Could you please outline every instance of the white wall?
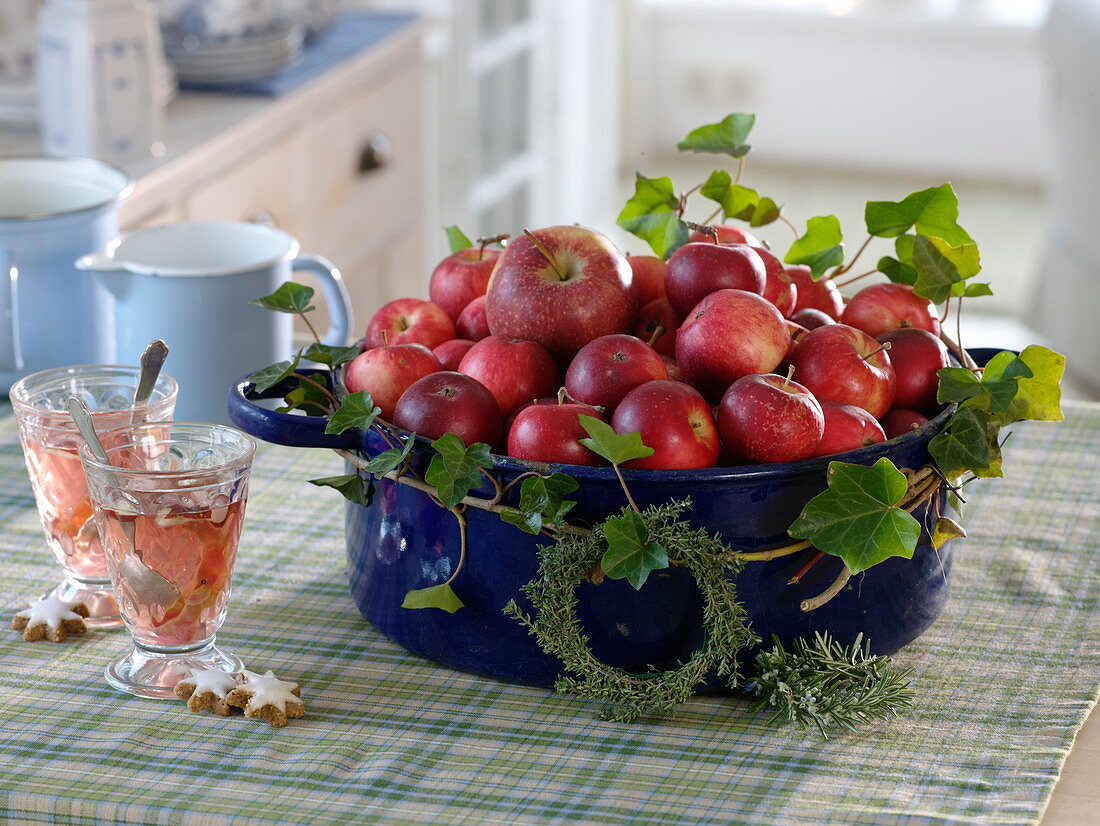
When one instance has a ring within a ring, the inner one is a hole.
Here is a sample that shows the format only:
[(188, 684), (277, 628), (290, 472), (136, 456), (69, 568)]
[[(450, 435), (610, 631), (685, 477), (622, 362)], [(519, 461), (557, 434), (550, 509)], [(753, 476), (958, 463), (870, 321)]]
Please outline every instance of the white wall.
[(1039, 31), (1035, 24), (960, 13), (942, 15), (942, 1), (831, 3), (832, 8), (851, 12), (842, 16), (750, 0), (632, 0), (626, 68), (625, 159), (669, 151), (690, 128), (719, 119), (732, 110), (757, 114), (753, 137), (759, 159), (909, 172), (1038, 180), (1046, 169)]

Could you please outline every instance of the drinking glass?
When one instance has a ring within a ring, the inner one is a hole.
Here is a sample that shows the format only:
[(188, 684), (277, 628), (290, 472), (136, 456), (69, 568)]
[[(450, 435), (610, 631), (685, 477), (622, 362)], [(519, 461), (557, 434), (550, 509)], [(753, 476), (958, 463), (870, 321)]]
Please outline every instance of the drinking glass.
[(91, 613), (85, 624), (96, 629), (119, 627), (122, 623), (115, 600), (78, 453), (83, 441), (65, 405), (72, 395), (81, 398), (90, 410), (95, 430), (101, 433), (136, 422), (165, 421), (172, 417), (177, 395), (177, 383), (162, 372), (147, 403), (135, 407), (133, 401), (141, 369), (134, 366), (84, 365), (48, 369), (22, 378), (11, 387), (10, 394), (30, 479), (48, 545), (65, 576), (52, 593), (65, 602), (84, 602)]
[(117, 688), (139, 696), (172, 697), (175, 684), (195, 669), (243, 670), (242, 660), (215, 647), (216, 634), (225, 619), (233, 569), (242, 525), (255, 442), (235, 428), (213, 424), (171, 422), (142, 424), (106, 432), (107, 465), (97, 460), (85, 444), (80, 453), (120, 612), (134, 642), (134, 649), (106, 666), (106, 680)]

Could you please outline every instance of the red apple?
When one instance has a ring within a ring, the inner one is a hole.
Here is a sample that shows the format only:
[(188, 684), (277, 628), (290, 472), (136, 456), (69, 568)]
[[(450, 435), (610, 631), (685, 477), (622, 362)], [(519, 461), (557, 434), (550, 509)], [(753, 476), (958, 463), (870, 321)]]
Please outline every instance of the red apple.
[(486, 306), (488, 325), (492, 333), (503, 338), (537, 341), (564, 363), (585, 344), (602, 335), (627, 332), (632, 328), (637, 307), (632, 288), (632, 270), (625, 256), (603, 234), (578, 226), (557, 226), (526, 233), (510, 243), (499, 259), (488, 289)]
[(632, 290), (634, 292), (639, 308), (665, 295), (665, 278), (667, 265), (663, 260), (655, 256), (641, 255), (628, 255), (627, 259), (633, 273)]
[[(755, 247), (761, 246), (761, 242), (756, 236), (737, 226), (725, 224), (713, 225), (717, 232), (717, 242), (722, 243), (733, 243), (744, 244)], [(689, 242), (701, 242), (714, 243), (713, 239), (707, 234), (693, 230), (689, 237)]]
[(555, 360), (540, 344), (531, 341), (509, 340), (494, 335), (478, 341), (466, 354), (459, 365), (459, 372), (477, 380), (489, 390), (498, 402), (502, 416), (506, 417), (523, 403), (555, 393), (562, 380)]
[(938, 337), (922, 329), (902, 328), (876, 336), (880, 343), (890, 342), (890, 359), (897, 377), (897, 386), (892, 406), (928, 413), (935, 411), (939, 406), (936, 399), (939, 382), (937, 371), (950, 365), (946, 347)]
[(791, 314), (788, 318), (808, 330), (829, 324), (835, 324), (836, 320), (824, 312), (820, 310), (812, 308), (804, 308)]
[(432, 350), (439, 360), (444, 370), (457, 371), (462, 358), (476, 342), (472, 340), (461, 338), (456, 338), (439, 345)]
[(676, 360), (688, 382), (710, 398), (718, 400), (733, 382), (745, 375), (772, 372), (785, 357), (789, 348), (790, 336), (782, 316), (775, 306), (755, 293), (727, 289), (711, 293), (702, 300), (685, 320), (677, 334)]
[[(674, 356), (676, 334), (682, 322), (682, 316), (673, 309), (665, 295), (642, 307), (638, 314), (634, 330), (634, 335), (648, 343), (661, 355)], [(659, 328), (661, 332), (654, 340)]]
[(835, 320), (839, 320), (844, 310), (843, 299), (833, 280), (824, 278), (815, 282), (809, 267), (804, 265), (788, 265), (785, 269), (796, 285), (797, 291), (794, 312), (808, 308), (820, 310)]
[(374, 315), (368, 325), (365, 337), (366, 349), (388, 345), (415, 343), (423, 344), (430, 349), (455, 337), (455, 325), (445, 311), (436, 304), (416, 298), (401, 298), (383, 305)]
[(780, 260), (768, 250), (759, 246), (753, 246), (754, 251), (760, 256), (765, 266), (766, 276), (766, 281), (762, 296), (775, 305), (785, 317), (793, 312), (797, 295), (797, 287)]
[(699, 242), (682, 245), (669, 259), (666, 276), (666, 295), (673, 308), (684, 317), (706, 296), (720, 289), (738, 289), (762, 295), (766, 282), (766, 272), (763, 260), (751, 247), (741, 244), (730, 245)]
[(783, 361), (788, 361), (794, 352), (800, 339), (808, 332), (807, 328), (803, 327), (788, 318), (785, 322), (790, 336), (790, 341), (787, 352)]
[(344, 381), (349, 392), (367, 391), (381, 411), (383, 420), (392, 421), (396, 404), (406, 389), (418, 379), (443, 369), (441, 362), (431, 350), (420, 344), (397, 344), (372, 348), (362, 353), (349, 363), (345, 369)]
[(843, 324), (832, 324), (811, 330), (801, 338), (789, 362), (795, 368), (794, 377), (811, 391), (818, 400), (853, 404), (864, 409), (877, 418), (890, 408), (895, 392), (896, 376), (884, 346), (863, 332)]
[(668, 356), (661, 354), (662, 361), (667, 371), (669, 380), (684, 381), (683, 377), (683, 373), (673, 357)]
[(929, 419), (925, 416), (914, 411), (901, 408), (892, 408), (879, 420), (887, 439), (892, 439), (910, 432), (928, 423)]
[(498, 404), (490, 391), (473, 378), (456, 372), (442, 371), (425, 376), (410, 385), (397, 402), (393, 422), (398, 426), (434, 440), (449, 432), (455, 433), (467, 446), (480, 441), (494, 447), (501, 438), (502, 418)]
[(490, 332), (486, 317), (486, 296), (481, 296), (472, 300), (464, 309), (458, 319), (456, 326), (456, 332), (459, 337), (475, 341), (479, 341), (489, 336)]
[(500, 249), (471, 247), (451, 254), (438, 264), (430, 276), (429, 287), (429, 299), (442, 308), (456, 322), (464, 308), (474, 299), (485, 294), (492, 270), (501, 253)]
[(587, 405), (567, 403), (559, 405), (556, 401), (552, 404), (532, 404), (517, 412), (507, 434), (507, 451), (509, 456), (532, 461), (594, 466), (605, 464), (601, 457), (581, 445), (578, 440), (589, 437), (578, 418), (581, 413), (603, 420), (604, 416)]
[(643, 443), (655, 450), (651, 456), (626, 462), (625, 467), (644, 469), (677, 469), (710, 467), (714, 465), (719, 451), (718, 431), (706, 400), (693, 388), (680, 382), (668, 380), (655, 380), (635, 387), (622, 400), (614, 412), (611, 425), (619, 433), (639, 432)]
[(854, 405), (831, 402), (822, 402), (821, 406), (824, 414), (824, 433), (812, 456), (824, 456), (837, 454), (885, 441), (886, 436), (878, 421), (865, 410)]
[(572, 360), (565, 375), (565, 386), (571, 398), (582, 403), (601, 407), (607, 411), (613, 411), (625, 395), (635, 387), (649, 381), (668, 378), (668, 372), (659, 354), (638, 337), (621, 334), (600, 337), (585, 345)]
[(724, 394), (719, 406), (718, 423), (722, 442), (735, 460), (747, 463), (767, 463), (796, 461), (812, 456), (825, 428), (821, 406), (811, 393), (800, 384), (775, 374), (744, 376), (733, 383)]
[(840, 319), (843, 323), (861, 330), (872, 336), (877, 336), (895, 329), (913, 327), (924, 330), (936, 336), (940, 335), (941, 327), (935, 306), (931, 301), (916, 296), (911, 286), (893, 283), (879, 283), (863, 288), (849, 300)]

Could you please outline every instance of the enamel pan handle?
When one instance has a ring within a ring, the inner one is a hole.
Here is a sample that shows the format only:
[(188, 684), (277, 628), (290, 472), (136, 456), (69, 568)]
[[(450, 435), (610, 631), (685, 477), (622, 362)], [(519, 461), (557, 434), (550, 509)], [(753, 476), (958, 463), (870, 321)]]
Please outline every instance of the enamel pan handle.
[[(358, 429), (352, 429), (340, 434), (324, 434), (328, 418), (278, 412), (271, 408), (275, 405), (263, 405), (258, 402), (281, 399), (292, 387), (289, 380), (276, 385), (261, 393), (257, 393), (247, 377), (243, 377), (230, 388), (228, 402), (229, 415), (235, 425), (254, 437), (271, 443), (295, 447), (343, 449), (354, 450), (359, 448), (362, 435)], [(323, 379), (328, 371), (300, 369), (300, 373), (317, 374)]]

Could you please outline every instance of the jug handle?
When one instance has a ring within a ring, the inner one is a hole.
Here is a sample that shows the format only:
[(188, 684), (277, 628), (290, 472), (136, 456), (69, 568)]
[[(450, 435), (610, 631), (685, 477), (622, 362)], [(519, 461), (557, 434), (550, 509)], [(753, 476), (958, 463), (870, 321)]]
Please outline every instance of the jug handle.
[(22, 370), (24, 366), (20, 344), (18, 321), (18, 269), (11, 263), (8, 253), (0, 248), (0, 370)]
[(346, 344), (349, 332), (354, 325), (354, 316), (349, 295), (339, 270), (325, 258), (312, 255), (299, 255), (291, 264), (292, 271), (304, 271), (312, 273), (317, 276), (329, 308), (330, 325), (323, 338), (323, 344), (334, 346), (342, 346)]

